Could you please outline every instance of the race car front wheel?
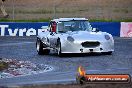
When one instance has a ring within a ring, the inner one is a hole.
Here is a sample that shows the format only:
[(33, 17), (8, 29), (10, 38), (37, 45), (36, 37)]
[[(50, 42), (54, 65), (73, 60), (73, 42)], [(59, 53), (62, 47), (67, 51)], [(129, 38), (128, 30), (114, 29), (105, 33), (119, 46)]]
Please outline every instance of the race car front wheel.
[(61, 48), (61, 44), (58, 40), (57, 48), (57, 52), (58, 56), (62, 56)]
[(47, 49), (43, 50), (43, 48), (45, 48), (43, 45), (43, 44), (39, 38), (37, 38), (36, 45), (37, 51), (39, 55), (45, 55), (49, 54), (50, 51)]

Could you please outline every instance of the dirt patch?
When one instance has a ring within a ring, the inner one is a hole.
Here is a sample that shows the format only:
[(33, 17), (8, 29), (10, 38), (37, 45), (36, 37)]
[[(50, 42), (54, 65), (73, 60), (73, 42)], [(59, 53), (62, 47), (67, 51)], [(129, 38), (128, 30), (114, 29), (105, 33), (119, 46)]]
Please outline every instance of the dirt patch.
[(29, 61), (22, 61), (14, 59), (4, 59), (6, 58), (0, 60), (0, 79), (4, 78), (8, 78), (21, 76), (30, 75), (42, 73), (46, 72), (54, 70), (53, 69), (53, 67), (48, 65), (40, 64), (35, 64)]
[[(122, 19), (132, 19), (132, 0), (96, 0), (14, 0), (15, 16), (14, 14), (15, 19), (19, 19), (17, 20), (24, 19), (38, 19), (53, 18), (54, 16), (59, 17), (85, 17), (91, 19), (111, 19), (115, 20)], [(12, 19), (13, 7), (13, 0), (7, 0), (5, 4), (7, 11), (10, 15), (10, 19)], [(54, 14), (54, 10), (56, 10), (56, 14)]]

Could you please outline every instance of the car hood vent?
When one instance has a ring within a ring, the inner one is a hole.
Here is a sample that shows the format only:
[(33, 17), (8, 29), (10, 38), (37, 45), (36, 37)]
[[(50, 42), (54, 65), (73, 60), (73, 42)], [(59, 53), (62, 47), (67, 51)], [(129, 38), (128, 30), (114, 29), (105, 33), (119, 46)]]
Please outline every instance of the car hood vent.
[(82, 42), (82, 44), (81, 45), (86, 48), (95, 47), (99, 46), (100, 44), (100, 42), (96, 41), (85, 41), (87, 42)]

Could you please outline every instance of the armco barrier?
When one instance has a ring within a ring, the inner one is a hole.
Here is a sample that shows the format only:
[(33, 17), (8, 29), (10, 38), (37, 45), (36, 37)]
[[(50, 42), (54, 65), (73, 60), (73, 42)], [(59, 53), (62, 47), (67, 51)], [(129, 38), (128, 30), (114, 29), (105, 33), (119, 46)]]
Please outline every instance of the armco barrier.
[[(40, 32), (45, 31), (46, 28), (47, 30), (48, 22), (38, 22), (34, 23), (26, 22), (1, 22), (0, 25), (0, 36), (27, 36), (38, 35)], [(97, 28), (101, 31), (110, 33), (111, 34), (114, 36), (120, 36), (120, 22), (91, 22), (92, 27)]]

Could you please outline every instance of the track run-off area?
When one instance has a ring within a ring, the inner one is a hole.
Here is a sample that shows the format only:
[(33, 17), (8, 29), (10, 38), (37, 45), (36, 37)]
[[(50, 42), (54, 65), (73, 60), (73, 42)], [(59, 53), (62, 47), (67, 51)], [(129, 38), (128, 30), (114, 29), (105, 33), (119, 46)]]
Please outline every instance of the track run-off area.
[(13, 59), (24, 61), (29, 61), (36, 64), (45, 64), (53, 67), (53, 70), (51, 71), (35, 74), (30, 75), (20, 76), (10, 78), (6, 78), (0, 79), (0, 86), (22, 85), (25, 84), (47, 84), (70, 83), (75, 83), (76, 81), (76, 75), (78, 66), (82, 65), (86, 70), (88, 74), (97, 74), (95, 73), (102, 74), (128, 74), (132, 75), (132, 38), (126, 38), (114, 37), (115, 43), (115, 50), (112, 54), (112, 55), (91, 54), (67, 54), (62, 57), (57, 56), (57, 55), (52, 52), (48, 55), (38, 55), (36, 49), (36, 38), (35, 36), (31, 37), (11, 37), (5, 36), (7, 37), (0, 37), (0, 58)]

